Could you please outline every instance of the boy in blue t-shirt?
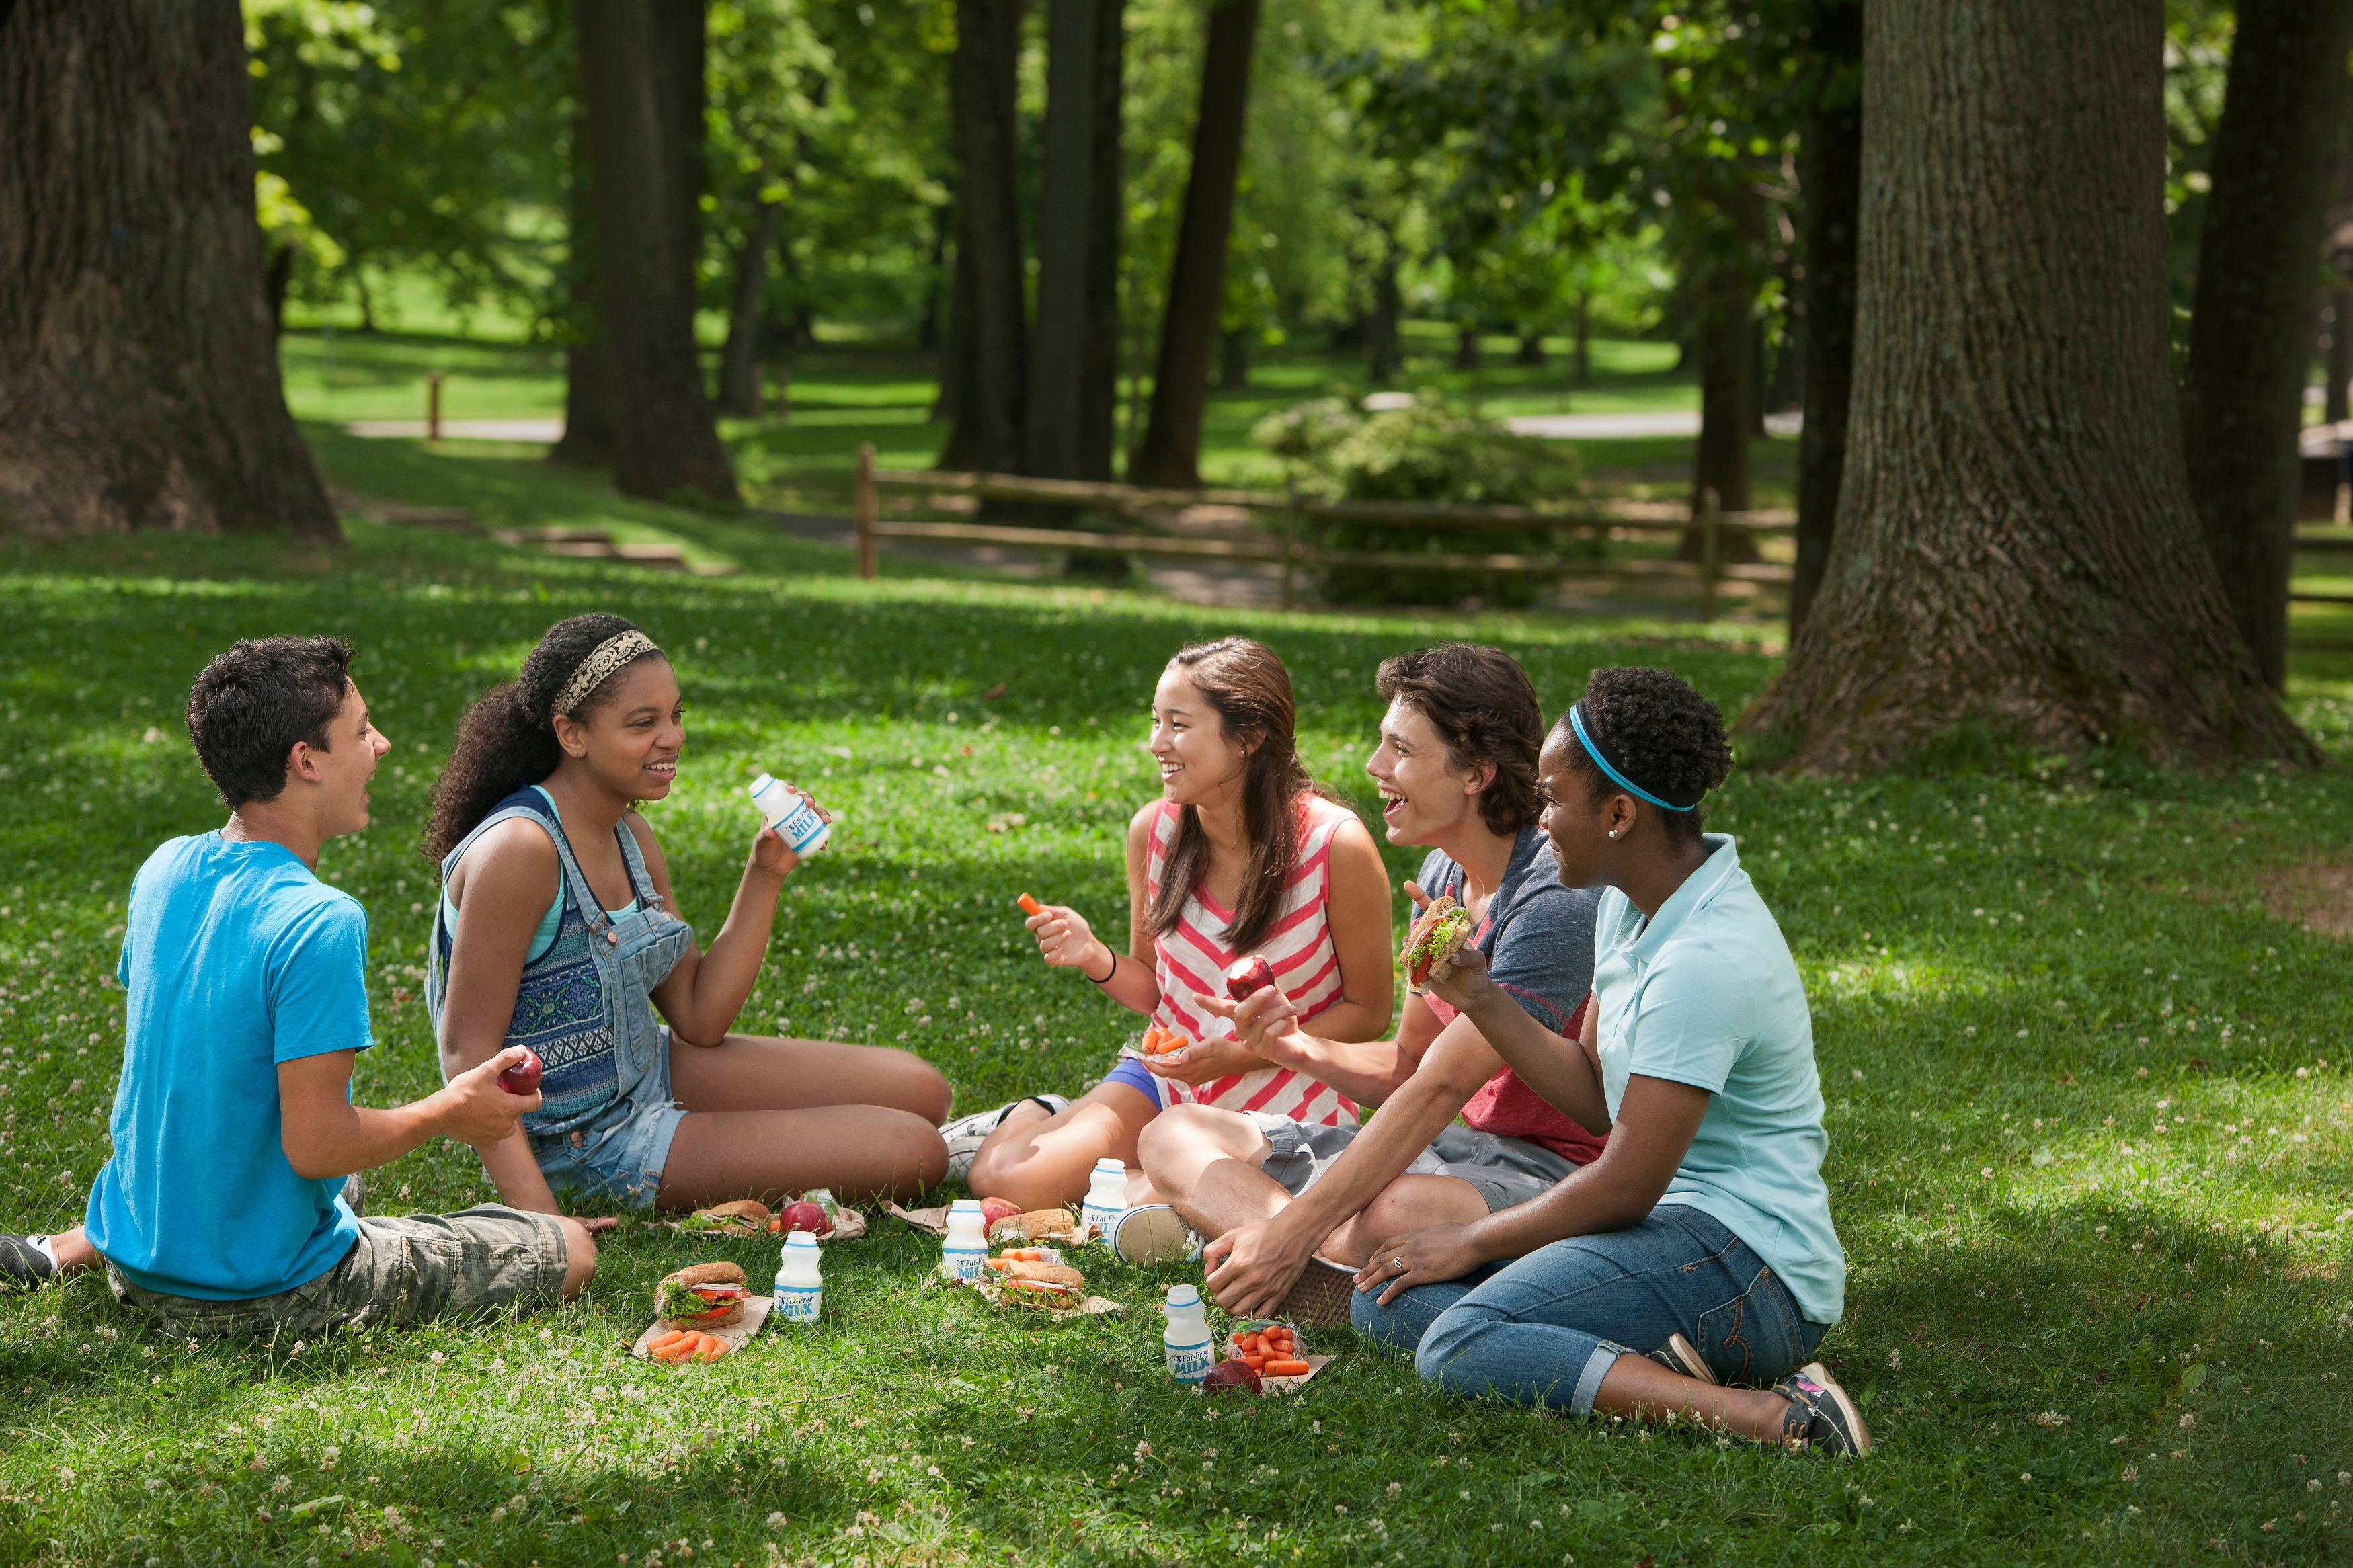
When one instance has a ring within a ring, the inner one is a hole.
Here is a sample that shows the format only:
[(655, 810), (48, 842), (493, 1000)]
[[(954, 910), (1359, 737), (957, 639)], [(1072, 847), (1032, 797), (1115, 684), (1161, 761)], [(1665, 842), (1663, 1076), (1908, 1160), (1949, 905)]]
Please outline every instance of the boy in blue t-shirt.
[(579, 1221), (485, 1205), (451, 1216), (361, 1217), (357, 1172), (385, 1164), (439, 1135), (483, 1148), (500, 1142), (540, 1098), (501, 1090), (496, 1077), (525, 1054), (510, 1048), (423, 1100), (387, 1110), (350, 1104), (352, 1063), (371, 1042), (365, 986), (366, 917), (360, 904), (314, 875), (323, 841), (368, 826), (368, 784), (388, 743), (372, 726), (340, 639), (281, 637), (240, 643), (208, 665), (193, 688), (186, 715), (198, 756), (232, 814), (220, 831), (171, 840), (153, 853), (134, 880), (118, 974), (128, 994), (125, 1058), (111, 1124), (115, 1152), (93, 1183), (82, 1227), (53, 1237), (0, 1237), (0, 1279), (27, 1284), (103, 1261), (114, 1293), (178, 1335), (321, 1330), (362, 1321), (417, 1321), (451, 1312), (576, 1295), (593, 1272), (596, 1247)]

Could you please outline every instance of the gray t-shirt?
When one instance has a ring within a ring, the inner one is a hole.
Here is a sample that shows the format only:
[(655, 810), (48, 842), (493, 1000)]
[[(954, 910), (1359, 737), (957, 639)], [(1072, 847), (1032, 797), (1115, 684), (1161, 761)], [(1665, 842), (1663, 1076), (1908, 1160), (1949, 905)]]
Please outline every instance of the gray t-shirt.
[[(1517, 835), (1507, 869), (1473, 942), (1487, 958), (1492, 977), (1553, 1033), (1565, 1034), (1575, 1013), (1591, 989), (1597, 892), (1561, 885), (1550, 840), (1532, 823)], [(1434, 899), (1442, 893), (1463, 897), (1464, 871), (1442, 851), (1431, 850), (1416, 879), (1425, 893)]]

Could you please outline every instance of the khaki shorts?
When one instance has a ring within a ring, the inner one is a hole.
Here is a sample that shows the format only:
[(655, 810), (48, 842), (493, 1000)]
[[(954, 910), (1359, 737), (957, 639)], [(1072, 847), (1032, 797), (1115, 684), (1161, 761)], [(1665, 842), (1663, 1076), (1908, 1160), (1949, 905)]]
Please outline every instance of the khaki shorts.
[[(414, 1215), (396, 1218), (360, 1217), (357, 1240), (337, 1266), (292, 1290), (258, 1299), (233, 1300), (194, 1300), (153, 1291), (132, 1283), (110, 1264), (108, 1280), (118, 1300), (153, 1314), (166, 1335), (199, 1339), (285, 1331), (302, 1335), (371, 1323), (418, 1323), (442, 1317), (490, 1311), (510, 1305), (552, 1305), (560, 1300), (569, 1255), (564, 1231), (554, 1217), (485, 1204), (452, 1215)], [(353, 1176), (343, 1194), (355, 1213), (359, 1208), (360, 1182)]]
[[(1408, 1167), (1405, 1173), (1446, 1175), (1467, 1182), (1478, 1191), (1492, 1214), (1542, 1195), (1577, 1169), (1573, 1163), (1547, 1148), (1519, 1139), (1479, 1131), (1456, 1123), (1446, 1127)], [(1271, 1113), (1250, 1112), (1272, 1149), (1261, 1168), (1297, 1198), (1323, 1176), (1365, 1128), (1305, 1125)]]

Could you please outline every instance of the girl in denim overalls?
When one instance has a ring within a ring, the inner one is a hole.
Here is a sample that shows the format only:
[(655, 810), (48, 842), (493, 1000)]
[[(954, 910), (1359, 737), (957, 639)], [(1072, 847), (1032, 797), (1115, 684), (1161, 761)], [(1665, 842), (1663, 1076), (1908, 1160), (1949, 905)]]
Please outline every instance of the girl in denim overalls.
[(684, 740), (676, 674), (651, 640), (619, 616), (592, 614), (558, 623), (527, 657), (519, 680), (491, 691), (468, 712), (437, 792), (425, 847), (441, 865), (445, 891), (433, 925), (427, 992), (446, 1075), (461, 1071), (508, 1045), (530, 1046), (543, 1062), (543, 1101), (508, 1142), (481, 1152), (502, 1202), (553, 1214), (558, 1186), (621, 1206), (689, 1209), (747, 1194), (768, 1199), (821, 1185), (848, 1195), (919, 1191), (941, 1179), (946, 1154), (934, 1127), (949, 1103), (944, 1079), (905, 1051), (731, 1033), (765, 956), (780, 889), (797, 859), (773, 831), (758, 832), (725, 924), (705, 952), (676, 912), (662, 852), (636, 805), (668, 795)]

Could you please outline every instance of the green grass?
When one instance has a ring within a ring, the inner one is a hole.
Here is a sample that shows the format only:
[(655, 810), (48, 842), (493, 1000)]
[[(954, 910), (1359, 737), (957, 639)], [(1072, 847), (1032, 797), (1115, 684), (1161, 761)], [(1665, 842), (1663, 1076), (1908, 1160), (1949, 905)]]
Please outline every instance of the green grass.
[[(1127, 1318), (1033, 1327), (919, 1285), (934, 1248), (894, 1221), (827, 1253), (827, 1320), (712, 1367), (672, 1373), (623, 1358), (661, 1271), (716, 1251), (767, 1281), (774, 1249), (625, 1226), (581, 1302), (532, 1318), (275, 1343), (167, 1343), (89, 1278), (0, 1305), (0, 1562), (670, 1563), (1120, 1563), (2153, 1562), (2196, 1554), (2286, 1563), (2346, 1558), (2353, 1472), (2346, 952), (2263, 910), (2280, 868), (2342, 854), (2353, 816), (2348, 774), (2166, 777), (2116, 757), (1943, 780), (1832, 782), (1735, 773), (1711, 821), (1738, 837), (1808, 981), (1829, 1108), (1832, 1205), (1853, 1266), (1849, 1313), (1822, 1352), (1863, 1401), (1884, 1446), (1864, 1464), (1830, 1463), (1429, 1395), (1404, 1367), (1333, 1333), (1334, 1364), (1296, 1398), (1238, 1405), (1176, 1392), (1160, 1373), (1155, 1297), (1186, 1271), (1092, 1268)], [(371, 831), (330, 847), (322, 871), (368, 906), (376, 1048), (362, 1056), (356, 1096), (385, 1104), (437, 1081), (417, 977), (432, 879), (415, 848), (427, 792), (460, 708), (563, 614), (622, 609), (672, 651), (691, 705), (688, 766), (655, 816), (686, 915), (709, 931), (724, 909), (752, 820), (736, 790), (760, 767), (809, 782), (845, 812), (836, 847), (793, 879), (747, 1024), (919, 1047), (952, 1077), (963, 1108), (1099, 1075), (1130, 1019), (1026, 954), (1010, 900), (1024, 886), (1115, 918), (1122, 824), (1153, 785), (1137, 745), (1149, 679), (1180, 640), (1235, 629), (1266, 637), (1291, 663), (1310, 764), (1361, 805), (1380, 656), (1446, 634), (1503, 642), (1556, 710), (1601, 663), (1668, 664), (1736, 710), (1776, 668), (1749, 632), (1646, 622), (1230, 615), (1114, 593), (846, 575), (842, 554), (731, 521), (624, 502), (527, 466), (319, 437), (343, 483), (515, 521), (604, 516), (699, 541), (746, 567), (731, 579), (647, 573), (358, 522), (340, 552), (157, 536), (61, 545), (0, 538), (0, 607), (13, 628), (0, 699), (14, 743), (0, 771), (0, 1227), (69, 1225), (99, 1163), (121, 1047), (120, 994), (108, 989), (130, 877), (156, 842), (219, 821), (175, 716), (206, 658), (237, 636), (332, 629), (355, 640), (357, 677), (391, 739)], [(439, 1209), (488, 1193), (471, 1152), (436, 1145), (370, 1177), (382, 1209)], [(2303, 662), (2295, 710), (2340, 757), (2353, 752), (2353, 669)]]

